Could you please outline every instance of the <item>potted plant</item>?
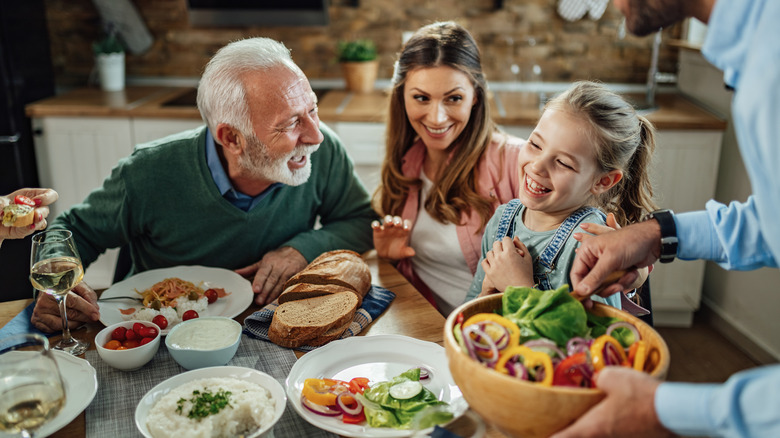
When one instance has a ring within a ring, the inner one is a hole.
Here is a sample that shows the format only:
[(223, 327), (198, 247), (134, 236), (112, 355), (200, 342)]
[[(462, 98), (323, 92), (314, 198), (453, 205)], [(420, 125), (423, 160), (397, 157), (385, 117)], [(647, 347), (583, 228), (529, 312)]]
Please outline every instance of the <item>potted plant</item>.
[(340, 41), (338, 44), (338, 59), (341, 64), (345, 78), (347, 90), (360, 93), (368, 93), (372, 91), (377, 77), (378, 69), (377, 50), (373, 41), (366, 39), (357, 39), (350, 41)]
[(119, 91), (124, 89), (125, 75), (125, 54), (124, 47), (119, 39), (113, 26), (109, 25), (105, 37), (100, 40), (93, 43), (93, 50), (95, 57), (98, 70), (101, 88), (106, 91)]

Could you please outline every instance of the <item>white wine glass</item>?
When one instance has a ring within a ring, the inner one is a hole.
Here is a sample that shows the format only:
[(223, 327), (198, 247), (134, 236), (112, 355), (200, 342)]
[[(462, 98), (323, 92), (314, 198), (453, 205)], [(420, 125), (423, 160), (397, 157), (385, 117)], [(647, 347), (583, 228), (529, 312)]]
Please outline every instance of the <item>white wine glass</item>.
[(36, 430), (54, 418), (65, 404), (66, 397), (63, 382), (53, 353), (49, 348), (48, 338), (35, 334), (19, 334), (0, 339), (0, 432), (0, 436), (6, 433), (19, 434), (23, 437), (33, 437)]
[(59, 229), (51, 229), (35, 234), (32, 239), (31, 268), (30, 279), (32, 284), (35, 288), (52, 296), (58, 304), (62, 321), (62, 339), (51, 348), (64, 351), (74, 355), (81, 355), (86, 351), (90, 344), (76, 339), (71, 336), (68, 324), (66, 308), (66, 298), (71, 289), (83, 279), (83, 268), (71, 231)]

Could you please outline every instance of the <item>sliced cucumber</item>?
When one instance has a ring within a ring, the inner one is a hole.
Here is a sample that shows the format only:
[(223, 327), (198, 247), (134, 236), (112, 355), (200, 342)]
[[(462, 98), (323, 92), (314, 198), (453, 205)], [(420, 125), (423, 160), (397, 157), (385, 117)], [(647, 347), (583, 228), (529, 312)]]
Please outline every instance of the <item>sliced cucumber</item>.
[(396, 399), (403, 400), (409, 399), (415, 396), (421, 392), (423, 387), (421, 383), (417, 381), (406, 380), (406, 381), (394, 385), (389, 388), (389, 395)]

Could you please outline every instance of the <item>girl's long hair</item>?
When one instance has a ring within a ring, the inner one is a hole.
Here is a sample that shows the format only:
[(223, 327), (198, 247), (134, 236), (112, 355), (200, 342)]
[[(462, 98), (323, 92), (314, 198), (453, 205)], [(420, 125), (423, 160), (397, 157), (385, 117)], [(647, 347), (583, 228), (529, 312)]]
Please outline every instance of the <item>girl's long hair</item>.
[(482, 71), (480, 52), (474, 39), (465, 28), (453, 22), (438, 22), (423, 27), (416, 32), (403, 47), (395, 66), (387, 123), (386, 154), (381, 171), (381, 182), (373, 197), (374, 209), (381, 215), (400, 215), (410, 189), (421, 184), (421, 179), (405, 177), (402, 172), (402, 158), (416, 140), (416, 134), (406, 115), (404, 100), (404, 87), (408, 73), (417, 69), (444, 66), (452, 68), (465, 74), (470, 80), (475, 89), (476, 101), (472, 108), (469, 121), (464, 130), (449, 147), (452, 156), (445, 169), (441, 169), (424, 206), (429, 214), (439, 222), (461, 224), (461, 213), (476, 210), (482, 219), (482, 228), (494, 213), (491, 201), (478, 194), (476, 168), (478, 163), (497, 129), (491, 118), (486, 94), (487, 90), (486, 80)]
[(598, 83), (586, 81), (576, 83), (565, 92), (548, 102), (544, 110), (551, 108), (564, 110), (575, 116), (584, 118), (590, 126), (589, 136), (596, 149), (596, 158), (603, 172), (614, 170), (623, 170), (623, 178), (613, 187), (595, 199), (596, 206), (608, 213), (614, 213), (618, 223), (622, 226), (639, 221), (649, 212), (658, 208), (652, 199), (653, 191), (649, 175), (652, 156), (655, 148), (655, 128), (645, 117), (638, 115), (632, 105), (620, 96)]

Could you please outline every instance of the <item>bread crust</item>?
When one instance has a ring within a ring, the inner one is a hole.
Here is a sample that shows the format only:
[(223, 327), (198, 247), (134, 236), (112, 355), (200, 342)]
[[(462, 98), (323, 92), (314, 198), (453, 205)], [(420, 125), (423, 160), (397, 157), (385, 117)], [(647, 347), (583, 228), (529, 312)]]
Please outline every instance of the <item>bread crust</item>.
[(31, 225), (34, 221), (34, 208), (30, 206), (19, 204), (10, 204), (3, 209), (2, 224), (7, 227), (23, 227)]
[(285, 284), (285, 290), (296, 284), (304, 283), (318, 285), (334, 284), (350, 288), (358, 294), (362, 300), (371, 288), (371, 275), (369, 267), (357, 252), (346, 250), (337, 250), (324, 253), (311, 262), (307, 267), (290, 278)]

